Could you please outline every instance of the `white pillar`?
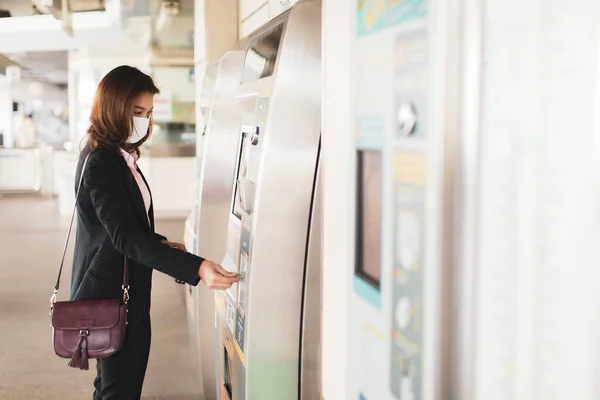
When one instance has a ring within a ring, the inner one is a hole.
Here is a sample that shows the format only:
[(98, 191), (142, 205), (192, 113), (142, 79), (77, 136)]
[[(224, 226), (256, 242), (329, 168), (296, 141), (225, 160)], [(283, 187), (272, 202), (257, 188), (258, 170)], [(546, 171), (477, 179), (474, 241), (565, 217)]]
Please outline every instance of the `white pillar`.
[(0, 130), (3, 134), (3, 143), (4, 147), (14, 147), (14, 133), (13, 131), (14, 121), (12, 102), (12, 97), (10, 89), (10, 84), (6, 78), (2, 75), (0, 75)]
[(323, 257), (322, 358), (322, 397), (327, 400), (348, 399), (348, 376), (347, 372), (348, 344), (347, 326), (348, 320), (349, 290), (351, 286), (351, 247), (348, 232), (352, 232), (348, 194), (353, 187), (351, 180), (352, 148), (354, 141), (350, 83), (351, 47), (354, 42), (355, 3), (342, 0), (329, 0), (323, 2), (323, 77), (322, 143), (323, 177)]
[(80, 117), (78, 89), (79, 91), (79, 74), (77, 70), (73, 69), (70, 64), (68, 74), (68, 95), (69, 117), (69, 136), (68, 140), (76, 147), (81, 137), (81, 133), (78, 130), (78, 122)]
[(483, 0), (482, 77), (481, 81), (479, 171), (478, 206), (473, 208), (478, 220), (477, 272), (474, 276), (475, 339), (467, 343), (478, 351), (468, 379), (474, 382), (474, 400), (514, 399), (519, 400), (541, 399), (548, 400), (568, 399), (589, 400), (598, 399), (598, 318), (597, 305), (600, 298), (599, 255), (597, 243), (600, 232), (600, 208), (597, 165), (599, 160), (594, 133), (598, 119), (598, 76), (600, 32), (599, 26), (600, 4), (595, 0), (575, 0), (569, 3), (550, 0)]

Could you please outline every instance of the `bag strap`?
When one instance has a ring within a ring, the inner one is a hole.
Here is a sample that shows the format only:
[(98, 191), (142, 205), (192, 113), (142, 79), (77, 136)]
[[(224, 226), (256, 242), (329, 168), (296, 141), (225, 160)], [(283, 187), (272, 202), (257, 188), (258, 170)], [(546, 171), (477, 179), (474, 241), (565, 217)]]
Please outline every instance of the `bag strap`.
[[(84, 160), (77, 188), (75, 199), (75, 203), (71, 217), (68, 231), (63, 250), (60, 266), (53, 293), (50, 302), (52, 308), (57, 299), (58, 292), (65, 259), (71, 234), (77, 207), (77, 202), (82, 184), (86, 166), (91, 153), (89, 153)], [(123, 299), (126, 305), (129, 300), (129, 263), (127, 255), (124, 258), (124, 269), (122, 289), (123, 289)]]

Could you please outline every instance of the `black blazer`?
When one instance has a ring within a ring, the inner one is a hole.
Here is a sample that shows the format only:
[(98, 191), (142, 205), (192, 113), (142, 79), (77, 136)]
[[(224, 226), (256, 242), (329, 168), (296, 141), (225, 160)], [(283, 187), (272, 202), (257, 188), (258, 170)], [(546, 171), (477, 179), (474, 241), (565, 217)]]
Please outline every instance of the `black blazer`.
[[(98, 149), (91, 153), (87, 162), (79, 195), (77, 201), (77, 214), (78, 220), (71, 285), (71, 300), (121, 298), (122, 288), (124, 254), (130, 258), (130, 289), (129, 318), (142, 317), (149, 312), (152, 270), (156, 269), (188, 284), (195, 285), (199, 284), (198, 270), (203, 259), (192, 254), (176, 249), (161, 243), (164, 237), (155, 233), (152, 206), (150, 209), (148, 221), (142, 195), (132, 174), (118, 149)], [(89, 152), (87, 146), (81, 153), (76, 173), (75, 188), (77, 189), (84, 161)]]

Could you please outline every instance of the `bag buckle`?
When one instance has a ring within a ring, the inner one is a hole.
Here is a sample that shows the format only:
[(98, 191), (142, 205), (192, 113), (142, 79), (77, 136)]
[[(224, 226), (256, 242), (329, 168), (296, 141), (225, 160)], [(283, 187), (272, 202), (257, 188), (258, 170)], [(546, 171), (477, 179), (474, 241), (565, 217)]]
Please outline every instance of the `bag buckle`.
[(57, 294), (58, 292), (55, 288), (51, 297), (50, 302), (50, 310), (52, 310), (55, 303), (56, 303), (57, 299)]
[(128, 285), (126, 285), (128, 286), (122, 285), (123, 293), (123, 300), (125, 304), (129, 304), (128, 303), (130, 297), (129, 294), (129, 290), (130, 286)]

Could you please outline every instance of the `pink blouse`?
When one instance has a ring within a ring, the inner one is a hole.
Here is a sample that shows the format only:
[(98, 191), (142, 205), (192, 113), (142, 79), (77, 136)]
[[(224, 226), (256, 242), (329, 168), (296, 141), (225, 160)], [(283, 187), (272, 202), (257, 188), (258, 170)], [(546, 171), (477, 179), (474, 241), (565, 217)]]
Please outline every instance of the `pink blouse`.
[(121, 153), (127, 164), (132, 174), (138, 185), (140, 191), (142, 195), (147, 215), (149, 221), (149, 212), (151, 204), (151, 196), (149, 190), (142, 177), (137, 169), (137, 163), (138, 157), (135, 152), (131, 153), (126, 152), (124, 149), (121, 149)]

